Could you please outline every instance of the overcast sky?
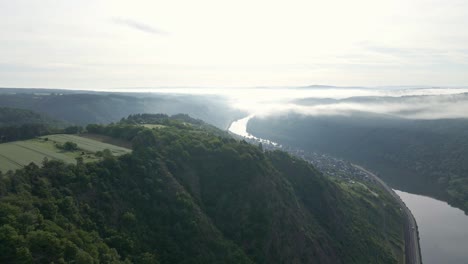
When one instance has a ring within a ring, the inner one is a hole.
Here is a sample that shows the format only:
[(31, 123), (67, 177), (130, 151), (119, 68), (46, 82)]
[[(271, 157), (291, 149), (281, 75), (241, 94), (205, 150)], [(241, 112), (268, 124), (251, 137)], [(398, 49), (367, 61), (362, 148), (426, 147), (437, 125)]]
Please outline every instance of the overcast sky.
[(468, 86), (468, 0), (322, 0), (318, 1), (310, 0), (247, 0), (225, 1), (219, 0), (113, 1), (83, 0), (78, 1), (52, 0), (0, 0), (0, 86), (9, 87), (95, 88), (184, 86), (288, 86), (316, 84), (377, 86), (398, 85)]

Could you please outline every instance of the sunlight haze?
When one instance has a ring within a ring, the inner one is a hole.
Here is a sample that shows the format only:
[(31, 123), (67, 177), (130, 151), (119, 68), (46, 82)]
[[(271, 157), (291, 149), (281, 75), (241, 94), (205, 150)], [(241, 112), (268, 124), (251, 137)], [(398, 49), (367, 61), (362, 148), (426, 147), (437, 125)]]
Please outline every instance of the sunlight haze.
[(363, 264), (468, 264), (468, 63), (468, 0), (236, 0), (163, 1), (159, 0), (0, 0), (0, 263), (71, 263), (174, 264), (225, 263), (248, 264)]
[(468, 1), (419, 0), (409, 1), (336, 1), (243, 1), (70, 1), (11, 1), (1, 0), (0, 5), (1, 27), (0, 46), (0, 86), (14, 87), (90, 88), (185, 86), (221, 87), (283, 85), (294, 86), (314, 84), (378, 86), (385, 85), (419, 85), (460, 86), (468, 84), (468, 54), (468, 34), (464, 26), (468, 21)]

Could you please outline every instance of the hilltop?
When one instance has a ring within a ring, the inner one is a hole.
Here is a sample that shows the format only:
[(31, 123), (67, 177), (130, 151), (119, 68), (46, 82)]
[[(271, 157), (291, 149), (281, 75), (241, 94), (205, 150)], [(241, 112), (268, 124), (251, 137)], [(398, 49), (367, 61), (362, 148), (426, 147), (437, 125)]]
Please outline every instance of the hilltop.
[(102, 160), (69, 164), (58, 161), (46, 161), (42, 164), (31, 164), (22, 169), (0, 174), (0, 262), (61, 263), (75, 261), (79, 263), (287, 263), (403, 263), (403, 220), (399, 207), (390, 196), (378, 188), (364, 187), (324, 176), (306, 162), (279, 151), (265, 151), (259, 147), (232, 138), (225, 132), (203, 122), (185, 115), (132, 115), (115, 124), (105, 125), (89, 125), (86, 131), (132, 143), (132, 152), (119, 156), (105, 155)]

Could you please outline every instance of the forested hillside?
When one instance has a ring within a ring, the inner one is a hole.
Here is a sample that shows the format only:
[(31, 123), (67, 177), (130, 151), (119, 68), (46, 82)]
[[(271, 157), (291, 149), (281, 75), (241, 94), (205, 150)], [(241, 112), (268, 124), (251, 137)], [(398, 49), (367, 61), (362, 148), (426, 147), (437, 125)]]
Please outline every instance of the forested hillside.
[(161, 113), (170, 114), (187, 113), (194, 117), (202, 119), (222, 129), (226, 129), (232, 121), (246, 115), (240, 111), (227, 106), (226, 98), (218, 96), (174, 95), (151, 93), (106, 93), (79, 91), (28, 89), (0, 89), (0, 107), (9, 107), (27, 109), (40, 113), (44, 113), (56, 119), (76, 125), (86, 125), (92, 123), (100, 123), (105, 124), (118, 121), (131, 114), (142, 113)]
[[(42, 135), (53, 133), (64, 130), (63, 128), (68, 124), (58, 121), (49, 117), (29, 110), (4, 107), (0, 107), (0, 143), (5, 142), (24, 139), (27, 139)], [(68, 128), (73, 130), (73, 127)]]
[(49, 117), (29, 110), (14, 108), (0, 107), (0, 126), (18, 126), (26, 124), (38, 124), (54, 126), (62, 127), (65, 124), (62, 122), (60, 122)]
[(70, 165), (55, 161), (46, 161), (38, 165), (32, 164), (21, 170), (0, 174), (0, 263), (62, 263), (66, 262), (85, 263), (328, 263), (401, 263), (403, 254), (403, 220), (399, 208), (387, 194), (371, 186), (373, 193), (366, 188), (325, 177), (304, 161), (294, 158), (283, 152), (265, 152), (260, 148), (232, 138), (225, 133), (201, 121), (182, 115), (171, 118), (164, 115), (134, 115), (114, 125), (90, 125), (87, 130), (133, 142), (133, 152), (119, 157), (106, 155), (98, 162)]
[(311, 151), (328, 153), (366, 166), (379, 174), (390, 184), (399, 189), (432, 196), (448, 201), (468, 213), (468, 119), (411, 120), (382, 115), (363, 113), (354, 113), (349, 115), (323, 116), (305, 116), (294, 114), (265, 118), (256, 118), (251, 120), (248, 125), (248, 131), (257, 136), (267, 138), (280, 143)]

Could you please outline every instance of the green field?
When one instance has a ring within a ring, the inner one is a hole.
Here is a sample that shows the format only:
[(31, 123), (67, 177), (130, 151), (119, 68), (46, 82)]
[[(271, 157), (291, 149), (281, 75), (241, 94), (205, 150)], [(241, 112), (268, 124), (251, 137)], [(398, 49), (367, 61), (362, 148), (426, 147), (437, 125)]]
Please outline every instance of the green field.
[[(114, 156), (122, 155), (131, 152), (131, 150), (126, 148), (121, 147), (105, 143), (95, 140), (74, 135), (58, 134), (56, 135), (49, 135), (34, 139), (22, 141), (18, 141), (0, 144), (0, 171), (6, 172), (5, 171), (18, 169), (32, 162), (39, 164), (41, 164), (45, 157), (50, 160), (60, 160), (69, 163), (76, 163), (76, 158), (81, 157), (86, 162), (99, 160), (95, 153), (108, 148)], [(59, 148), (55, 145), (64, 143), (68, 141), (75, 142), (78, 146), (78, 150), (74, 151), (65, 151)]]

